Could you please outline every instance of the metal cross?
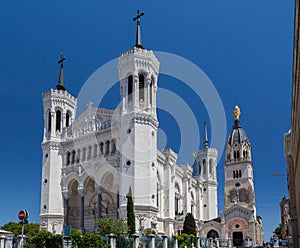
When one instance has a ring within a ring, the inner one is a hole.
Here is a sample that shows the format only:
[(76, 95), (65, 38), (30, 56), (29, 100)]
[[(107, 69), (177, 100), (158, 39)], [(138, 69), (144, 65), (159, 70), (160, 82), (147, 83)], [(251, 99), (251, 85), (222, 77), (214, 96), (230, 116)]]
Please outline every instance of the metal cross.
[(62, 67), (63, 65), (63, 61), (67, 58), (62, 54), (61, 53), (60, 60), (58, 62)]
[(144, 12), (140, 12), (139, 8), (137, 11), (137, 16), (133, 18), (133, 21), (136, 21), (136, 19), (139, 24), (140, 21), (140, 16), (141, 18), (144, 14)]

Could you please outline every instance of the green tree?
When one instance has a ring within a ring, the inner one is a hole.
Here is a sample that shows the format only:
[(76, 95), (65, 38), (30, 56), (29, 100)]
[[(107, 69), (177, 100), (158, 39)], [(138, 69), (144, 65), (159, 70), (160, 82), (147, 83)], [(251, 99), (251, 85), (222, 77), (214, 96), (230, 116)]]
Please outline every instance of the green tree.
[(61, 248), (62, 246), (62, 235), (58, 234), (54, 235), (48, 231), (42, 230), (37, 234), (29, 239), (29, 241), (27, 245), (27, 247), (34, 248)]
[(187, 213), (186, 217), (185, 217), (183, 229), (183, 233), (190, 234), (188, 235), (193, 234), (195, 237), (196, 235), (196, 225), (195, 220), (192, 214), (191, 213)]
[[(79, 231), (74, 229), (73, 228), (71, 232), (72, 236), (72, 247), (75, 248), (106, 248), (110, 247), (109, 245), (105, 244), (104, 240), (103, 240), (101, 235), (97, 234), (88, 233), (85, 235), (81, 235), (83, 234)], [(30, 238), (29, 242), (23, 247), (30, 248), (61, 248), (62, 246), (62, 240), (63, 236), (58, 234), (54, 235), (51, 233), (45, 230), (41, 231), (36, 235)]]
[[(3, 226), (0, 228), (3, 230), (12, 232), (15, 236), (21, 235), (22, 231), (22, 224), (20, 223), (14, 222), (11, 222), (7, 223)], [(39, 231), (39, 224), (35, 223), (31, 223), (29, 224), (25, 224), (24, 227), (24, 235), (28, 236), (32, 236), (36, 235)]]
[(135, 233), (135, 228), (136, 230), (135, 223), (134, 205), (133, 203), (131, 187), (129, 188), (129, 192), (127, 196), (127, 224), (129, 231), (128, 229), (128, 234), (131, 235)]
[(275, 228), (274, 232), (280, 239), (282, 236), (282, 224), (279, 224), (279, 226)]
[(101, 235), (92, 233), (87, 233), (86, 235), (82, 236), (83, 239), (82, 246), (79, 246), (79, 248), (101, 248), (108, 247), (103, 240)]
[(97, 227), (98, 225), (99, 230), (99, 234), (104, 235), (110, 234), (113, 233), (117, 235), (125, 235), (128, 231), (127, 225), (125, 223), (124, 219), (114, 220), (110, 218), (99, 218), (95, 223)]

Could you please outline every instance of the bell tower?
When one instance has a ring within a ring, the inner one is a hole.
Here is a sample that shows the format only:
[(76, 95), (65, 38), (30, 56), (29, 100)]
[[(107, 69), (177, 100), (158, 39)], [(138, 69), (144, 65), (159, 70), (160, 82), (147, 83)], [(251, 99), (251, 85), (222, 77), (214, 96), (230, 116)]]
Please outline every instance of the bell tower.
[(62, 196), (60, 184), (61, 180), (61, 170), (63, 163), (64, 154), (61, 143), (65, 138), (66, 130), (72, 123), (75, 118), (77, 103), (77, 99), (67, 92), (64, 85), (63, 70), (63, 63), (66, 58), (62, 54), (60, 59), (58, 62), (60, 65), (59, 80), (56, 89), (51, 89), (42, 94), (44, 113), (44, 131), (42, 145), (42, 174), (40, 220), (41, 225), (40, 228), (54, 233), (61, 233), (63, 229), (63, 213), (64, 213)]
[[(157, 134), (158, 122), (156, 112), (156, 100), (158, 73), (160, 64), (153, 52), (142, 47), (141, 38), (140, 19), (145, 13), (138, 11), (137, 16), (132, 20), (137, 21), (136, 42), (133, 48), (121, 54), (119, 58), (118, 67), (120, 84), (121, 104), (120, 108), (121, 132), (120, 153), (121, 151), (121, 179), (119, 187), (120, 191), (121, 212), (121, 216), (126, 216), (126, 196), (129, 191), (131, 186), (136, 215), (147, 213), (154, 216), (158, 210), (156, 204), (157, 187), (156, 168), (157, 146)], [(151, 223), (143, 223), (144, 227), (151, 227)]]
[(239, 119), (241, 114), (240, 110), (238, 106), (236, 106), (233, 112), (234, 118), (234, 124), (230, 135), (229, 135), (226, 147), (226, 158), (224, 168), (225, 175), (224, 196), (224, 206), (225, 210), (229, 208), (234, 204), (237, 204), (249, 210), (254, 211), (254, 216), (256, 216), (255, 198), (254, 188), (253, 173), (253, 168), (251, 154), (251, 145), (246, 133), (242, 127)]
[(195, 159), (195, 162), (193, 166), (193, 171), (194, 177), (198, 178), (200, 183), (202, 181), (200, 213), (202, 212), (202, 215), (200, 215), (201, 220), (207, 221), (216, 218), (218, 215), (218, 209), (217, 186), (218, 186), (217, 179), (217, 161), (218, 153), (216, 148), (209, 147), (206, 122), (204, 124), (204, 145), (203, 149), (198, 150), (194, 155)]

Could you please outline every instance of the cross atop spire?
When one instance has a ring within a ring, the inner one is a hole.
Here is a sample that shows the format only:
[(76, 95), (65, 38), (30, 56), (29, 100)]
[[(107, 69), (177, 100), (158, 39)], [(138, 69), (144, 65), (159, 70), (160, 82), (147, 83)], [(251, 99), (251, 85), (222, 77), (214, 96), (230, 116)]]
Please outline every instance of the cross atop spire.
[(59, 78), (58, 83), (56, 87), (57, 90), (61, 90), (65, 91), (66, 90), (64, 84), (63, 69), (63, 63), (66, 58), (63, 54), (61, 54), (60, 59), (58, 62), (59, 65), (60, 63), (60, 67)]
[(137, 16), (133, 18), (133, 21), (137, 21), (136, 37), (136, 42), (135, 47), (139, 48), (143, 48), (141, 40), (140, 22), (140, 17), (144, 16), (144, 12), (140, 12), (139, 8), (137, 11)]
[(205, 120), (204, 125), (204, 148), (208, 148), (208, 142), (207, 127), (207, 123)]

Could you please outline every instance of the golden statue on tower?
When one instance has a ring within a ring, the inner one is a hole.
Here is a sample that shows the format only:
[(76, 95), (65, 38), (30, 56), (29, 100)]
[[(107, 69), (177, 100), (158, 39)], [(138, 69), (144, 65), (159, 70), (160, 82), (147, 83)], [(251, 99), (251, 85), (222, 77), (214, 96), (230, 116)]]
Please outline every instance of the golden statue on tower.
[(233, 114), (235, 120), (239, 120), (239, 118), (241, 114), (240, 108), (239, 108), (237, 104), (234, 109)]

